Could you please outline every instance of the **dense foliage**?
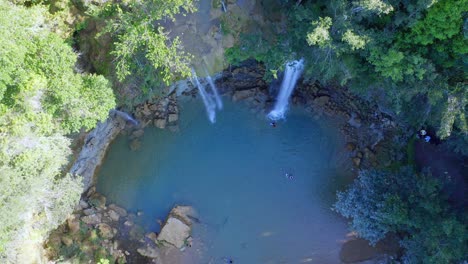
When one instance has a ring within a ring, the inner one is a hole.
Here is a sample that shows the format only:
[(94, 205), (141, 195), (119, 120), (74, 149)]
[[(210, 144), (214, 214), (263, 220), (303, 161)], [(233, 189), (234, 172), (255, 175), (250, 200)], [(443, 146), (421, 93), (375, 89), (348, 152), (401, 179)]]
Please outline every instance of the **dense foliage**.
[(65, 135), (78, 131), (82, 128), (89, 129), (94, 127), (97, 121), (106, 118), (109, 110), (115, 106), (113, 93), (107, 80), (101, 76), (76, 73), (75, 66), (77, 56), (69, 45), (57, 34), (52, 32), (53, 17), (42, 5), (34, 5), (30, 7), (18, 6), (4, 0), (0, 0), (0, 69), (0, 250), (0, 262), (22, 263), (17, 257), (28, 253), (28, 249), (22, 248), (24, 243), (34, 241), (39, 242), (46, 233), (63, 221), (73, 208), (82, 191), (80, 180), (63, 174), (62, 170), (69, 162), (68, 158), (71, 154), (70, 141)]
[(145, 93), (156, 93), (161, 86), (168, 85), (177, 78), (185, 78), (191, 75), (190, 64), (190, 55), (185, 53), (181, 47), (178, 38), (169, 39), (165, 30), (160, 22), (164, 20), (174, 20), (174, 16), (183, 9), (185, 13), (195, 11), (194, 0), (171, 0), (133, 1), (109, 1), (102, 5), (88, 5), (88, 13), (97, 18), (105, 19), (107, 26), (99, 35), (110, 33), (114, 41), (111, 53), (113, 57), (113, 66), (115, 70), (116, 79), (120, 82), (137, 86)]
[(262, 35), (262, 32), (253, 31), (243, 36), (238, 45), (226, 53), (233, 64), (250, 56), (264, 62), (272, 74), (282, 68), (285, 61), (302, 57), (306, 60), (306, 78), (316, 79), (326, 84), (335, 84), (348, 86), (356, 92), (379, 101), (380, 105), (386, 105), (395, 113), (415, 127), (425, 124), (438, 128), (438, 135), (442, 138), (448, 138), (454, 131), (462, 135), (468, 133), (466, 112), (468, 105), (468, 93), (466, 83), (466, 58), (468, 43), (464, 22), (468, 8), (468, 0), (449, 0), (445, 1), (429, 0), (409, 1), (391, 0), (355, 1), (334, 0), (330, 1), (284, 1), (283, 6), (288, 15), (287, 26), (273, 38)]
[(338, 200), (334, 207), (336, 211), (348, 218), (352, 218), (351, 227), (362, 237), (374, 243), (385, 237), (389, 233), (398, 233), (401, 237), (401, 246), (406, 249), (403, 259), (404, 263), (454, 263), (465, 260), (468, 249), (468, 231), (465, 224), (468, 219), (468, 214), (464, 212), (458, 213), (452, 209), (442, 191), (443, 185), (441, 181), (429, 174), (418, 174), (408, 167), (403, 167), (396, 172), (371, 170), (361, 172), (359, 177), (347, 191), (338, 193)]

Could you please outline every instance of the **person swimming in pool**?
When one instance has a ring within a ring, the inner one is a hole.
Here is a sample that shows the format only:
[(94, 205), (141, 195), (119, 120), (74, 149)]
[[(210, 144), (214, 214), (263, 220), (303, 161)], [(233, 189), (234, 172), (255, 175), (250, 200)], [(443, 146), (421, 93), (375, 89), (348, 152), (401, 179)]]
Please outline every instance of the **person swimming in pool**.
[(285, 177), (290, 180), (293, 180), (294, 178), (293, 174), (288, 172), (286, 174), (285, 172)]

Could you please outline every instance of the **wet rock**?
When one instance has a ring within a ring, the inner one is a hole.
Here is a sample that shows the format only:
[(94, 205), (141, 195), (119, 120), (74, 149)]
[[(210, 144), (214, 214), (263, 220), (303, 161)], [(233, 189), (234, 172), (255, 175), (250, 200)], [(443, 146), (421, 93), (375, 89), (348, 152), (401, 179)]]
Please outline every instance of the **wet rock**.
[(109, 217), (111, 220), (116, 222), (119, 221), (120, 217), (120, 215), (115, 211), (111, 209), (111, 210), (108, 211)]
[(166, 127), (166, 119), (157, 119), (154, 121), (154, 125), (158, 128), (163, 129)]
[(105, 239), (110, 239), (114, 237), (113, 229), (108, 224), (102, 223), (98, 225), (98, 227), (101, 238), (102, 236)]
[(99, 214), (93, 214), (88, 216), (84, 216), (80, 219), (86, 224), (91, 225), (96, 225), (100, 223), (101, 221), (102, 216)]
[(251, 90), (241, 90), (235, 91), (232, 97), (233, 101), (235, 102), (246, 99), (247, 98), (251, 97), (255, 94), (255, 90), (253, 89), (249, 89)]
[(176, 113), (172, 114), (169, 114), (168, 117), (168, 121), (169, 123), (173, 123), (177, 121), (178, 121), (178, 114), (174, 114)]
[(125, 209), (114, 204), (111, 204), (107, 207), (110, 209), (111, 209), (117, 213), (120, 217), (124, 217), (127, 216), (127, 211)]

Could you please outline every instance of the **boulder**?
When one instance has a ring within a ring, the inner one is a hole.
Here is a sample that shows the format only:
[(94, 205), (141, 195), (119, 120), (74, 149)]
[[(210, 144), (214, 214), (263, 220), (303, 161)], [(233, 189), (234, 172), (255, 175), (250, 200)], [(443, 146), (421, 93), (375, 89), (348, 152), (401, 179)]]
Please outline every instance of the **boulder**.
[(191, 227), (186, 224), (180, 220), (171, 216), (166, 222), (160, 233), (158, 237), (158, 241), (162, 242), (166, 242), (180, 249), (185, 246), (185, 241), (190, 235), (191, 231)]
[(164, 243), (168, 243), (180, 249), (184, 247), (186, 240), (190, 237), (191, 229), (192, 219), (197, 219), (192, 216), (196, 214), (191, 206), (177, 206), (172, 209), (167, 220), (165, 224), (162, 228), (157, 240)]
[(100, 236), (104, 238), (105, 239), (110, 239), (114, 237), (114, 235), (112, 227), (107, 224), (103, 223), (99, 224), (98, 227)]
[(111, 220), (116, 222), (119, 221), (120, 217), (120, 215), (115, 211), (111, 209), (111, 210), (108, 211), (109, 217)]
[(101, 221), (102, 216), (99, 214), (93, 214), (88, 216), (84, 216), (80, 219), (86, 224), (91, 225), (96, 225), (102, 222)]
[(155, 121), (154, 119), (154, 124), (157, 128), (164, 129), (166, 126), (166, 119), (156, 119)]
[(121, 217), (126, 217), (127, 215), (127, 211), (125, 209), (114, 204), (111, 204), (107, 207), (110, 209), (114, 211)]
[(174, 114), (176, 113), (172, 114), (169, 114), (168, 117), (168, 121), (169, 123), (173, 123), (177, 121), (178, 119), (178, 114)]

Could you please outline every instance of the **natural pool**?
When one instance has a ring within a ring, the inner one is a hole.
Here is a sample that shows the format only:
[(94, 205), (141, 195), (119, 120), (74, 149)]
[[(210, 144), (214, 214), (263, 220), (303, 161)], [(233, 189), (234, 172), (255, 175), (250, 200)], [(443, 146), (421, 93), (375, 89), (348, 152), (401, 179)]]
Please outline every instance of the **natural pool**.
[[(330, 210), (337, 189), (342, 189), (349, 180), (349, 169), (345, 164), (345, 156), (337, 129), (315, 120), (302, 109), (294, 108), (288, 113), (287, 120), (274, 128), (269, 126), (264, 116), (253, 114), (243, 105), (226, 102), (223, 110), (219, 112), (216, 124), (210, 124), (202, 104), (198, 99), (192, 99), (181, 104), (180, 129), (177, 133), (150, 128), (146, 129), (141, 148), (134, 152), (130, 151), (127, 136), (119, 136), (111, 147), (98, 176), (97, 190), (106, 196), (109, 201), (123, 206), (130, 210), (143, 210), (145, 224), (155, 231), (160, 231), (156, 219), (164, 220), (170, 210), (175, 204), (190, 205), (196, 209), (201, 223), (194, 226), (193, 234), (198, 252), (190, 257), (194, 263), (224, 263), (222, 258), (229, 257), (237, 263), (339, 263), (339, 249), (347, 232), (345, 220)], [(285, 173), (293, 174), (292, 180), (286, 177)]]

